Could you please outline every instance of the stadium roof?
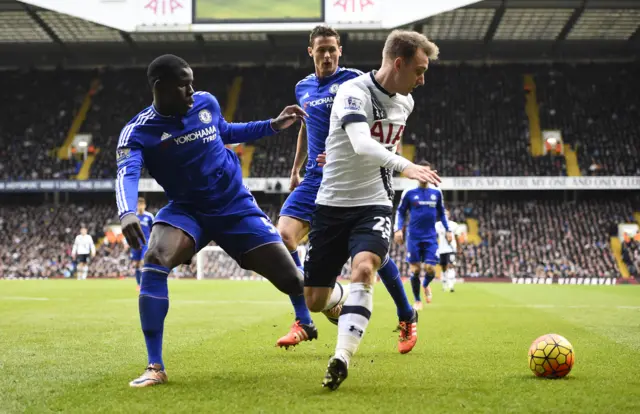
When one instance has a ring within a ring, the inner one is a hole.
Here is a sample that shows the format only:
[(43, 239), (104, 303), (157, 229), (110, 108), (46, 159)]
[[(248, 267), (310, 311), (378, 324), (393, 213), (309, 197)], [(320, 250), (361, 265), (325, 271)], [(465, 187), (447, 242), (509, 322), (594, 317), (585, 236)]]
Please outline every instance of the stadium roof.
[[(640, 0), (485, 0), (466, 7), (441, 14), (413, 24), (411, 28), (424, 33), (438, 43), (442, 51), (441, 58), (445, 60), (501, 60), (637, 58), (640, 54)], [(295, 62), (306, 61), (306, 33), (126, 33), (67, 15), (26, 5), (15, 0), (0, 0), (0, 53), (11, 56), (11, 66), (66, 64), (76, 65), (129, 64), (141, 63), (162, 52), (176, 52), (192, 62), (221, 64)], [(380, 55), (380, 46), (389, 31), (343, 31), (346, 59), (353, 62), (376, 62)]]

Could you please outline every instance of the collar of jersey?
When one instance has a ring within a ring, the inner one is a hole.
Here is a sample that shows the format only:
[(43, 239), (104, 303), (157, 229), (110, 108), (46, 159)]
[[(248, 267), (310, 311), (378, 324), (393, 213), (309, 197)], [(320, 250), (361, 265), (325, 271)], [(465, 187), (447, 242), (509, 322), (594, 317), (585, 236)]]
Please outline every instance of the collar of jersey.
[(163, 115), (157, 111), (154, 104), (152, 103), (151, 107), (152, 107), (153, 112), (160, 117), (169, 119), (170, 118), (177, 118), (176, 116), (168, 115)]
[(389, 92), (383, 87), (379, 83), (375, 78), (374, 74), (378, 71), (374, 70), (370, 72), (370, 76), (373, 83), (376, 87), (379, 90), (383, 93), (390, 97), (394, 97), (396, 93), (392, 94)]
[(335, 72), (332, 74), (326, 77), (320, 78), (316, 75), (316, 78), (319, 84), (325, 84), (333, 80), (336, 76), (342, 69), (342, 68), (338, 66)]

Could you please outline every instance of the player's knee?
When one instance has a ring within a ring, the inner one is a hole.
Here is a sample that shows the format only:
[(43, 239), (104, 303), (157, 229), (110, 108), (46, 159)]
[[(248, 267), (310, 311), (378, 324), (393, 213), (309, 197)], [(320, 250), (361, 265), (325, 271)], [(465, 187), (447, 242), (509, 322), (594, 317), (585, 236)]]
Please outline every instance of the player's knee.
[(144, 262), (148, 264), (152, 264), (171, 268), (171, 257), (170, 253), (168, 249), (161, 245), (156, 245), (146, 251), (144, 258)]
[(288, 231), (290, 230), (286, 227), (279, 231), (284, 244), (290, 252), (294, 251), (297, 249), (298, 245), (298, 241), (293, 233), (294, 232)]
[(362, 260), (357, 263), (354, 267), (352, 273), (352, 281), (359, 283), (373, 283), (377, 270), (373, 260)]
[(435, 267), (431, 265), (426, 265), (425, 268), (425, 273), (429, 275), (435, 275), (436, 271)]

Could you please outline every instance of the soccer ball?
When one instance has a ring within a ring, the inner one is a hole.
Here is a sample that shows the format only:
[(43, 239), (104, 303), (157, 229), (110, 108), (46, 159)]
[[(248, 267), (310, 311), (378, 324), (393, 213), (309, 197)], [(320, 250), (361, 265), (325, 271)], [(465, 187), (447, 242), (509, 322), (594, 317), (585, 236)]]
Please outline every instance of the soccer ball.
[(572, 344), (565, 338), (556, 334), (546, 334), (536, 339), (530, 347), (528, 353), (529, 367), (536, 376), (554, 379), (564, 377), (569, 374), (573, 366), (575, 359), (575, 355)]

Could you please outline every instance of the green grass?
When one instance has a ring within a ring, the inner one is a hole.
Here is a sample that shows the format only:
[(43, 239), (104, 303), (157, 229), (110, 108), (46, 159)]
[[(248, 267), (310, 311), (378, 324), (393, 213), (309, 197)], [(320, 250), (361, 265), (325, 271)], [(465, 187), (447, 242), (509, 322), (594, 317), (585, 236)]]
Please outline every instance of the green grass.
[[(411, 354), (401, 355), (396, 352), (395, 309), (382, 284), (376, 286), (374, 315), (362, 345), (353, 362), (348, 380), (334, 394), (320, 387), (326, 363), (334, 347), (336, 328), (321, 317), (316, 318), (321, 338), (290, 351), (274, 348), (275, 339), (286, 332), (292, 318), (289, 301), (267, 283), (222, 281), (170, 281), (171, 305), (165, 332), (165, 361), (170, 380), (169, 385), (144, 389), (130, 389), (127, 382), (140, 374), (147, 360), (137, 313), (137, 297), (133, 281), (0, 281), (0, 412), (224, 412), (331, 413), (520, 412), (524, 413), (573, 412), (640, 412), (640, 289), (633, 286), (563, 286), (492, 284), (460, 284), (455, 294), (445, 294), (434, 288), (434, 303), (421, 312), (418, 345)], [(527, 367), (527, 349), (534, 338), (552, 332), (566, 336), (575, 346), (576, 364), (568, 378), (560, 380), (535, 379)]]
[(322, 0), (196, 0), (195, 4), (196, 10), (196, 20), (201, 19), (227, 19), (240, 20), (263, 19), (321, 19)]

